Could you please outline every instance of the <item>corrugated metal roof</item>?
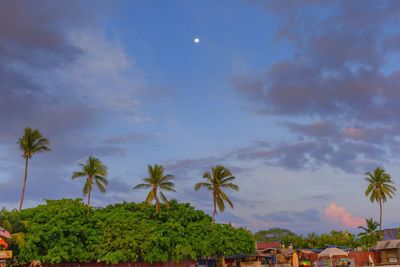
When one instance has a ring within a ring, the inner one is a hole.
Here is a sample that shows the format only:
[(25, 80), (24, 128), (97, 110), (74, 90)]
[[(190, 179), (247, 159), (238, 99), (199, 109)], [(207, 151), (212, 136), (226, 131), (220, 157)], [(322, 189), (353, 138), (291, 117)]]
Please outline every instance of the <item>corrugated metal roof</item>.
[(257, 245), (257, 250), (262, 250), (269, 249), (274, 248), (272, 249), (277, 249), (281, 247), (281, 243), (279, 242), (258, 242)]
[(393, 249), (400, 248), (400, 240), (398, 239), (394, 240), (380, 241), (378, 241), (376, 246), (375, 248), (379, 250), (389, 249)]

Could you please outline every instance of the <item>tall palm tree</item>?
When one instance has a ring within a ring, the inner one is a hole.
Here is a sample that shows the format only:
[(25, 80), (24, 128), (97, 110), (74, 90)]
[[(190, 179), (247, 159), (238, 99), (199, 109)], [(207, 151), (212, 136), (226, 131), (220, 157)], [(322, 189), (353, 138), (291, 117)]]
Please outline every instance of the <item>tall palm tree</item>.
[(213, 199), (213, 211), (212, 222), (214, 222), (217, 211), (217, 206), (221, 213), (225, 210), (225, 202), (227, 202), (231, 208), (233, 208), (233, 204), (229, 198), (223, 190), (224, 189), (231, 189), (237, 191), (239, 190), (239, 186), (233, 183), (234, 177), (229, 169), (228, 169), (223, 166), (219, 165), (212, 168), (212, 172), (205, 172), (202, 177), (208, 182), (200, 182), (195, 185), (194, 189), (197, 191), (202, 187), (206, 188), (211, 192)]
[(83, 195), (88, 197), (87, 205), (90, 207), (91, 192), (93, 187), (93, 183), (97, 183), (96, 184), (99, 190), (103, 193), (107, 190), (104, 188), (108, 185), (108, 181), (106, 177), (108, 173), (107, 167), (98, 159), (92, 156), (87, 159), (86, 164), (79, 164), (82, 170), (77, 171), (72, 174), (72, 179), (80, 178), (85, 176), (86, 180), (83, 190)]
[(23, 183), (21, 197), (20, 201), (19, 210), (21, 210), (23, 205), (25, 190), (27, 178), (28, 170), (28, 161), (33, 155), (38, 153), (50, 151), (49, 140), (42, 136), (42, 135), (38, 129), (33, 130), (29, 127), (24, 129), (24, 133), (22, 137), (17, 142), (21, 151), (23, 152), (22, 156), (25, 160), (25, 170)]
[(155, 164), (154, 166), (148, 165), (148, 171), (149, 177), (143, 178), (144, 183), (136, 185), (133, 190), (140, 189), (145, 189), (149, 188), (150, 190), (147, 196), (145, 201), (151, 204), (154, 199), (156, 203), (156, 212), (158, 213), (160, 209), (160, 201), (159, 196), (163, 202), (168, 204), (168, 200), (164, 194), (161, 190), (176, 192), (174, 183), (170, 182), (176, 177), (170, 174), (164, 175), (164, 169), (163, 165), (159, 165)]
[(368, 218), (370, 219), (366, 219), (366, 227), (362, 226), (357, 227), (362, 230), (364, 231), (362, 232), (361, 232), (357, 235), (362, 239), (360, 240), (364, 241), (367, 246), (371, 246), (375, 244), (378, 240), (379, 239), (379, 235), (378, 231), (379, 223), (373, 220), (373, 218)]
[(386, 202), (388, 198), (392, 198), (395, 194), (396, 190), (394, 183), (391, 179), (391, 176), (382, 168), (378, 167), (372, 172), (367, 172), (365, 178), (368, 183), (367, 190), (366, 188), (365, 195), (369, 197), (371, 202), (378, 202), (380, 210), (380, 215), (379, 228), (381, 231), (382, 225), (382, 203)]

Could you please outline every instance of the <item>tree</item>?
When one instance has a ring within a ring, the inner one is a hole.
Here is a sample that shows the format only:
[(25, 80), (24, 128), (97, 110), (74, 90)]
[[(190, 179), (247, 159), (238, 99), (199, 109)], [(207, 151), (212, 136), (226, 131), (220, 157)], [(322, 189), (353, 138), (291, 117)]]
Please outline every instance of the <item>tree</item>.
[(366, 227), (362, 226), (357, 227), (362, 230), (364, 231), (362, 233), (361, 231), (358, 235), (363, 243), (368, 247), (375, 245), (379, 238), (378, 227), (379, 227), (379, 223), (373, 220), (373, 218), (368, 218), (370, 219), (366, 219)]
[(228, 224), (220, 224), (210, 225), (211, 217), (186, 203), (178, 203), (174, 200), (170, 201), (168, 209), (163, 209), (155, 216), (153, 207), (145, 203), (119, 203), (95, 209), (89, 214), (86, 206), (81, 199), (62, 199), (58, 200), (47, 200), (44, 204), (17, 212), (10, 212), (27, 220), (29, 227), (25, 239), (25, 244), (18, 250), (13, 251), (17, 265), (28, 263), (33, 259), (37, 259), (44, 263), (94, 262), (99, 260), (114, 264), (122, 262), (166, 262), (170, 261), (179, 262), (183, 260), (225, 256), (239, 254), (249, 255), (255, 252), (254, 239), (250, 232), (242, 228), (235, 228)]
[(82, 177), (86, 177), (86, 181), (83, 190), (83, 195), (88, 197), (88, 202), (87, 204), (90, 208), (90, 202), (92, 187), (95, 182), (99, 190), (104, 194), (106, 190), (105, 188), (108, 184), (108, 180), (105, 178), (108, 174), (107, 167), (98, 159), (94, 157), (90, 156), (86, 162), (86, 164), (79, 164), (81, 167), (81, 171), (77, 171), (73, 173), (72, 178), (73, 179)]
[(215, 216), (217, 213), (217, 206), (220, 212), (222, 212), (225, 210), (225, 202), (227, 202), (231, 208), (233, 208), (233, 204), (229, 198), (223, 190), (224, 189), (231, 189), (237, 191), (239, 190), (239, 186), (233, 183), (235, 179), (230, 170), (220, 165), (212, 168), (212, 172), (205, 172), (202, 177), (208, 182), (200, 182), (195, 185), (194, 189), (197, 191), (201, 188), (204, 187), (210, 191), (212, 195), (213, 199), (213, 211), (212, 222), (216, 221), (215, 220)]
[(150, 188), (150, 191), (146, 197), (145, 202), (151, 204), (154, 199), (156, 203), (156, 212), (158, 213), (160, 210), (160, 201), (159, 196), (164, 203), (168, 204), (168, 200), (164, 194), (161, 190), (176, 192), (174, 183), (170, 182), (176, 177), (170, 174), (164, 175), (164, 166), (156, 164), (154, 166), (148, 165), (148, 171), (149, 177), (143, 178), (144, 183), (136, 185), (133, 190), (140, 189), (146, 189)]
[(394, 183), (391, 179), (391, 177), (383, 168), (377, 167), (373, 173), (367, 171), (365, 179), (368, 183), (367, 190), (366, 188), (365, 195), (369, 197), (371, 202), (376, 202), (379, 204), (380, 214), (379, 229), (382, 230), (382, 203), (385, 203), (387, 200), (387, 198), (391, 198), (395, 195), (396, 189)]
[(254, 236), (257, 241), (269, 241), (267, 242), (273, 241), (282, 242), (283, 238), (296, 236), (296, 234), (289, 230), (281, 228), (273, 228), (266, 230), (262, 230), (255, 233)]
[(49, 140), (42, 136), (42, 135), (38, 129), (33, 130), (29, 127), (25, 128), (23, 136), (17, 142), (21, 151), (23, 152), (22, 156), (25, 160), (25, 168), (24, 177), (21, 196), (19, 208), (19, 212), (22, 209), (24, 198), (26, 184), (28, 172), (28, 161), (33, 155), (38, 153), (50, 151)]

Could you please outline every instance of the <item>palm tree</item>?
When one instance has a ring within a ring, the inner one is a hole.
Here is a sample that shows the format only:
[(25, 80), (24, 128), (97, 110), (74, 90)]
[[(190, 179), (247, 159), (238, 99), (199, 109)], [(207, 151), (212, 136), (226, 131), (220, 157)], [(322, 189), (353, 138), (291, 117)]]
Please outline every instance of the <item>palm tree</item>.
[(212, 222), (214, 222), (217, 211), (217, 206), (221, 213), (225, 210), (225, 202), (227, 202), (231, 208), (233, 208), (233, 204), (229, 198), (223, 190), (224, 188), (231, 189), (237, 191), (239, 190), (239, 186), (233, 183), (234, 177), (229, 169), (228, 169), (223, 166), (219, 165), (212, 168), (212, 172), (205, 172), (202, 177), (208, 182), (200, 182), (195, 185), (194, 189), (197, 191), (202, 187), (206, 188), (211, 192), (213, 199), (213, 211)]
[(394, 183), (391, 179), (391, 177), (383, 168), (377, 167), (373, 173), (367, 171), (365, 179), (368, 183), (367, 190), (366, 188), (365, 195), (369, 197), (371, 202), (375, 202), (379, 203), (380, 213), (379, 229), (381, 230), (382, 226), (382, 203), (385, 203), (387, 200), (387, 198), (391, 198), (395, 195), (396, 189)]
[(19, 208), (19, 212), (22, 208), (24, 197), (26, 184), (28, 171), (28, 161), (33, 155), (38, 153), (50, 151), (49, 140), (42, 136), (42, 135), (38, 129), (33, 130), (29, 127), (24, 129), (24, 134), (18, 141), (19, 147), (23, 154), (22, 156), (25, 160), (25, 170), (23, 183), (21, 196)]
[(362, 226), (357, 227), (362, 230), (364, 231), (362, 233), (361, 231), (358, 235), (362, 241), (364, 241), (368, 247), (369, 246), (374, 245), (378, 240), (379, 239), (379, 235), (378, 231), (379, 223), (373, 220), (373, 218), (368, 218), (370, 219), (366, 219), (366, 227)]
[(83, 195), (88, 197), (87, 205), (90, 207), (91, 192), (93, 187), (93, 183), (97, 183), (96, 184), (99, 190), (104, 194), (106, 190), (105, 188), (108, 184), (108, 180), (105, 178), (108, 174), (107, 167), (98, 159), (91, 156), (87, 159), (86, 164), (79, 164), (81, 171), (77, 171), (72, 174), (72, 179), (74, 179), (82, 177), (86, 177), (86, 181), (83, 190)]
[(168, 204), (168, 200), (164, 194), (161, 190), (176, 192), (174, 183), (170, 182), (176, 177), (170, 174), (164, 175), (164, 169), (163, 165), (159, 165), (155, 164), (154, 166), (148, 165), (148, 171), (149, 177), (143, 178), (144, 183), (136, 185), (133, 190), (139, 189), (150, 188), (150, 191), (147, 196), (145, 202), (150, 203), (150, 205), (154, 199), (156, 203), (156, 212), (158, 213), (160, 209), (160, 201), (159, 196), (163, 202)]

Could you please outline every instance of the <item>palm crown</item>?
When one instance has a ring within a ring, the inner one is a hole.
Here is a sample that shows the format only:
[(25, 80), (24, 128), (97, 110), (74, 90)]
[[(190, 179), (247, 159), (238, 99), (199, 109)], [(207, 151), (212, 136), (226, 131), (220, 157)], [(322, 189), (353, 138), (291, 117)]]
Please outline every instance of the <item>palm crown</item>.
[(152, 203), (154, 199), (156, 202), (156, 212), (159, 212), (160, 208), (160, 198), (164, 203), (168, 203), (168, 200), (165, 195), (161, 190), (176, 192), (174, 183), (172, 181), (175, 177), (169, 174), (164, 175), (164, 166), (155, 164), (154, 166), (148, 165), (148, 172), (149, 176), (143, 179), (144, 183), (139, 184), (134, 187), (134, 189), (150, 189), (145, 201), (148, 203)]
[(39, 130), (35, 129), (36, 130), (33, 130), (29, 127), (24, 129), (24, 134), (18, 141), (18, 142), (20, 149), (23, 153), (23, 158), (31, 158), (33, 154), (50, 151), (49, 142), (49, 140), (43, 137)]
[(213, 216), (213, 221), (215, 220), (215, 216), (217, 213), (217, 206), (220, 212), (222, 212), (225, 210), (225, 202), (227, 202), (231, 208), (233, 208), (233, 204), (229, 198), (223, 190), (224, 189), (231, 189), (237, 191), (239, 190), (239, 186), (233, 183), (235, 178), (232, 174), (230, 170), (223, 166), (219, 165), (212, 168), (212, 172), (205, 172), (202, 177), (208, 182), (200, 182), (195, 185), (194, 189), (197, 191), (203, 187), (207, 188), (211, 193), (213, 197), (213, 203), (214, 207)]
[(82, 170), (77, 171), (72, 174), (72, 179), (74, 179), (82, 177), (86, 177), (86, 181), (82, 191), (84, 196), (88, 195), (88, 205), (90, 208), (90, 197), (93, 185), (94, 182), (102, 193), (106, 192), (105, 186), (109, 185), (108, 184), (108, 180), (105, 178), (108, 174), (107, 168), (100, 160), (92, 156), (87, 159), (86, 164), (79, 164)]
[(26, 184), (28, 172), (28, 161), (34, 154), (44, 152), (50, 151), (49, 140), (42, 136), (42, 135), (38, 129), (33, 130), (29, 127), (25, 128), (23, 136), (17, 142), (21, 151), (23, 152), (22, 156), (25, 160), (25, 168), (24, 177), (20, 201), (19, 210), (21, 210), (23, 204)]
[(379, 224), (380, 230), (382, 225), (382, 203), (386, 202), (388, 198), (392, 198), (396, 191), (396, 189), (390, 175), (386, 173), (384, 169), (377, 167), (373, 173), (367, 171), (365, 179), (368, 183), (367, 190), (366, 188), (365, 195), (369, 197), (371, 202), (375, 202), (379, 203), (380, 209), (380, 220)]
[(366, 219), (366, 227), (362, 226), (357, 227), (362, 230), (364, 231), (362, 232), (361, 232), (357, 235), (363, 240), (365, 240), (368, 246), (371, 246), (375, 244), (379, 238), (379, 234), (377, 232), (379, 225), (380, 224), (372, 219), (374, 218), (368, 218), (370, 219)]

